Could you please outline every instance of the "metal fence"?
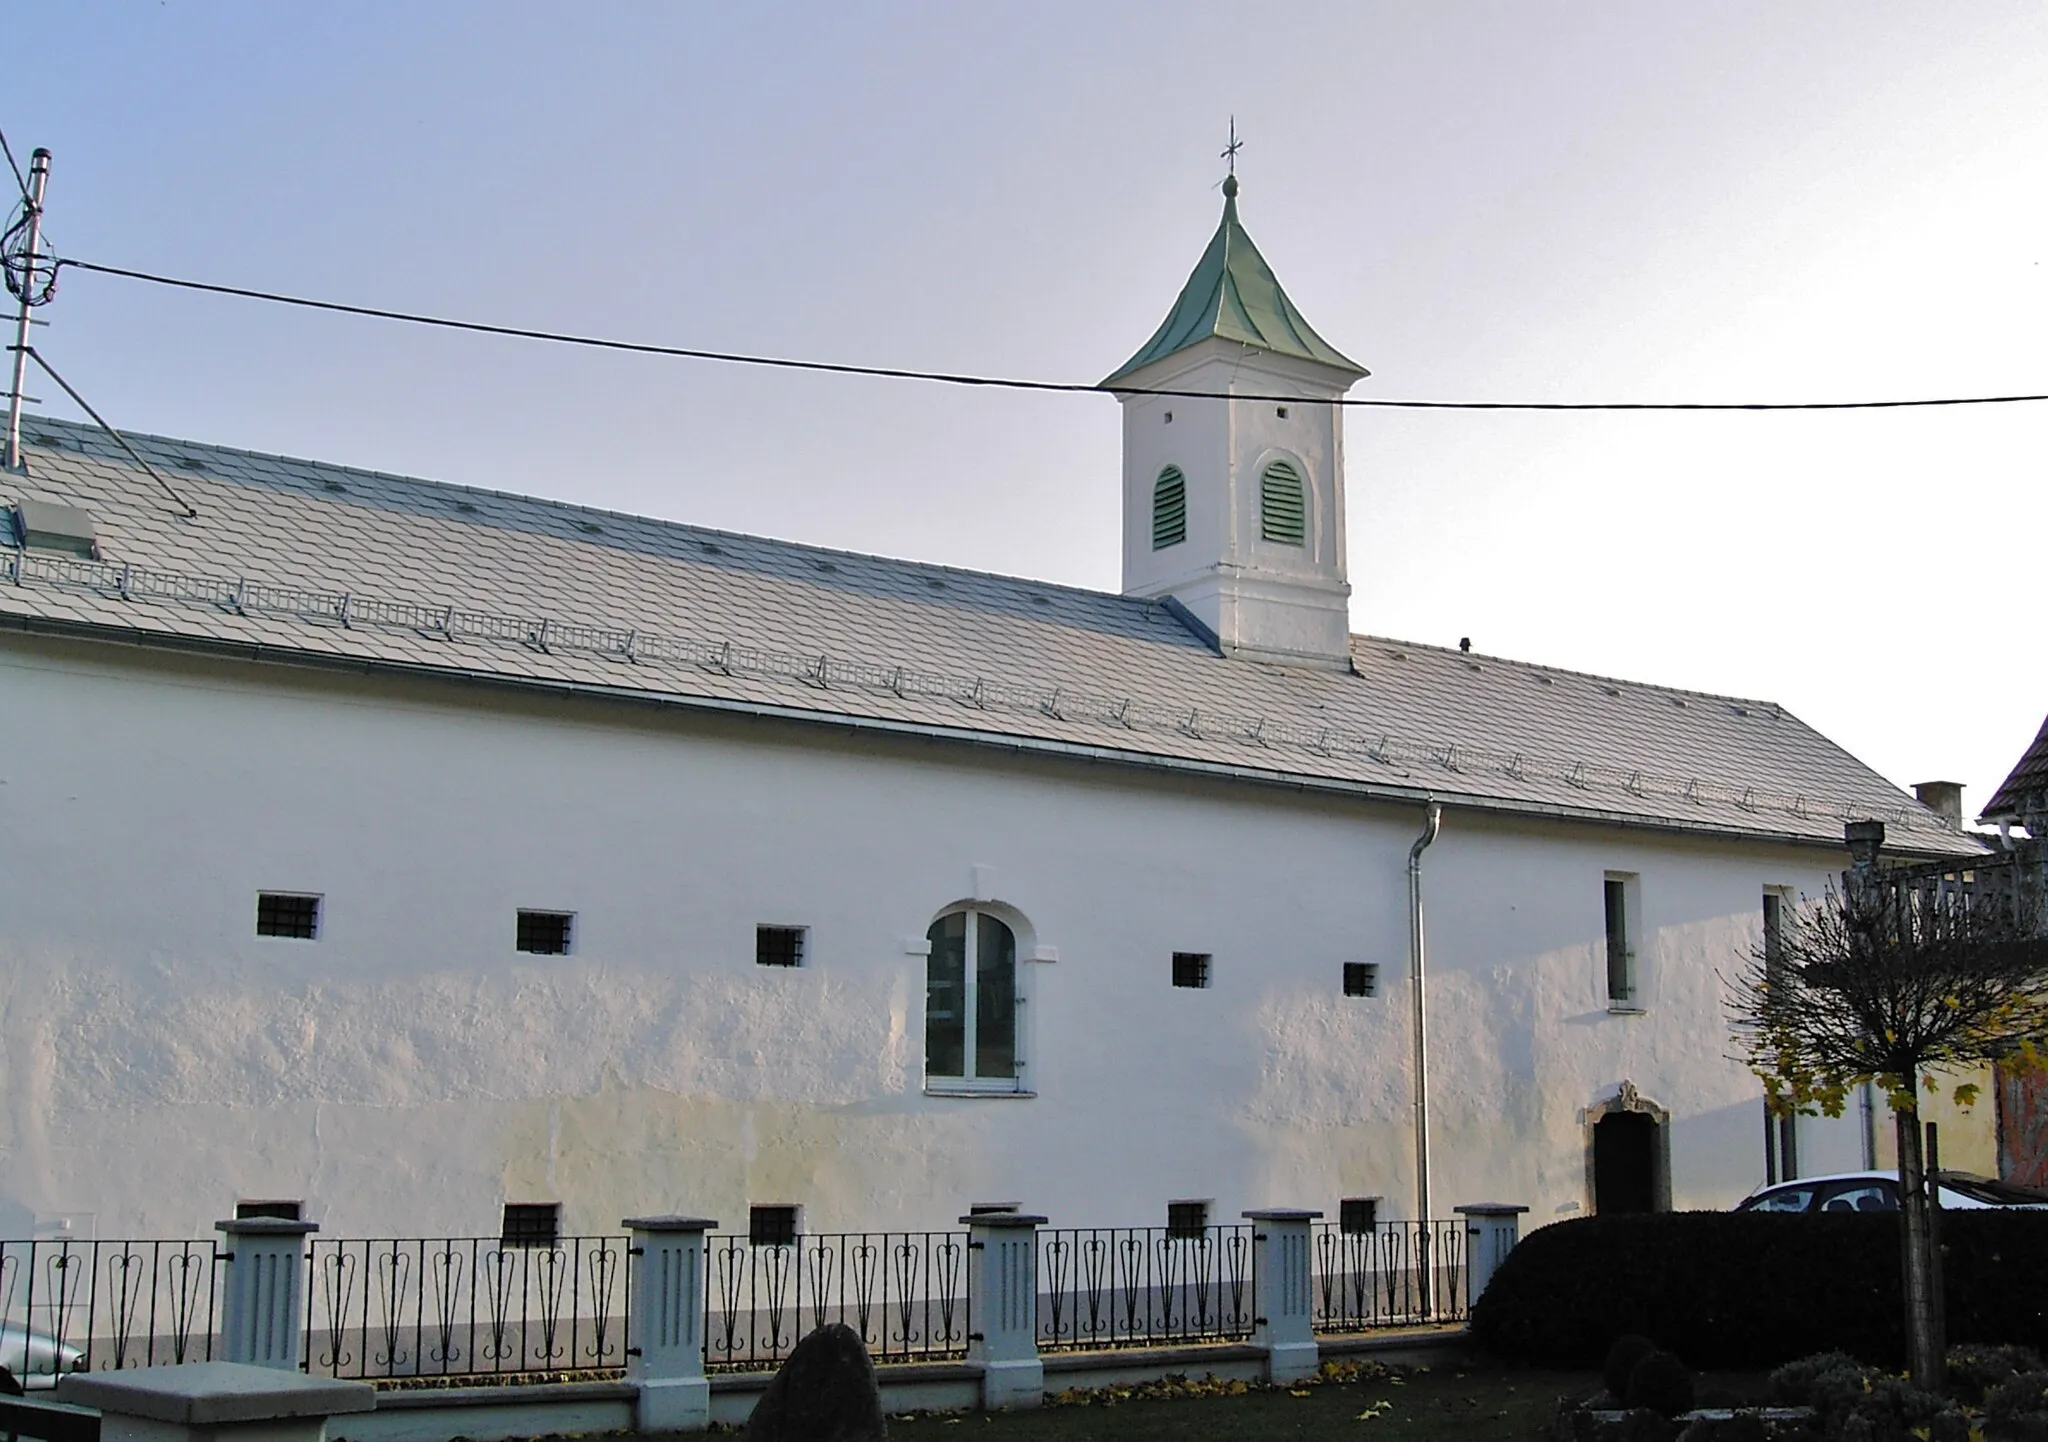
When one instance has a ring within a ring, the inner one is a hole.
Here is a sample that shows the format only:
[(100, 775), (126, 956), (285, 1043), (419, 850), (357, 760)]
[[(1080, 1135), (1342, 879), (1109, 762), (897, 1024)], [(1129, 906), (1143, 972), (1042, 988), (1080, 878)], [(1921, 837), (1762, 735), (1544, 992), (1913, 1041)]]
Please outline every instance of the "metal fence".
[(348, 1240), (310, 1239), (304, 1364), (311, 1373), (354, 1379), (473, 1378), (542, 1374), (595, 1375), (624, 1365), (627, 1239), (623, 1235), (563, 1238), (551, 1245), (518, 1246), (493, 1238)]
[(1076, 1350), (1243, 1339), (1254, 1330), (1253, 1236), (1248, 1224), (1207, 1226), (1184, 1233), (1170, 1228), (1041, 1229), (1038, 1234), (1038, 1337), (1041, 1350)]
[(799, 1338), (820, 1326), (839, 1321), (859, 1333), (872, 1357), (879, 1362), (939, 1360), (964, 1356), (968, 1343), (967, 1232), (806, 1233), (783, 1243), (752, 1243), (746, 1235), (715, 1234), (706, 1238), (706, 1364), (722, 1370), (749, 1370), (778, 1365)]
[(0, 1241), (0, 1362), (28, 1385), (52, 1385), (59, 1371), (112, 1369), (211, 1360), (216, 1342), (218, 1256), (213, 1241), (132, 1241), (53, 1239)]
[(1355, 1332), (1387, 1327), (1463, 1321), (1467, 1309), (1466, 1225), (1461, 1218), (1447, 1221), (1380, 1223), (1368, 1229), (1347, 1232), (1338, 1224), (1316, 1223), (1312, 1230), (1312, 1283), (1313, 1325), (1317, 1332)]

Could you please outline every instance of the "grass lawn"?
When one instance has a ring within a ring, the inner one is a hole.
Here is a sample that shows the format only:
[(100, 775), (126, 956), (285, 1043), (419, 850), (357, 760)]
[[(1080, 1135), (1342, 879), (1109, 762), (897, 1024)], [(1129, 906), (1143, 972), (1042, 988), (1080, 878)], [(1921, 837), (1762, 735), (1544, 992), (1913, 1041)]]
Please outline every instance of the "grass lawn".
[[(1090, 1400), (1013, 1413), (925, 1415), (890, 1419), (890, 1435), (899, 1442), (1196, 1442), (1242, 1442), (1246, 1439), (1343, 1439), (1354, 1442), (1533, 1442), (1544, 1435), (1560, 1395), (1582, 1396), (1600, 1389), (1598, 1374), (1442, 1364), (1429, 1370), (1362, 1367), (1351, 1380), (1327, 1380), (1291, 1389), (1202, 1382), (1105, 1389), (1088, 1395)], [(1761, 1391), (1760, 1377), (1710, 1375), (1699, 1378), (1704, 1401), (1749, 1401)]]

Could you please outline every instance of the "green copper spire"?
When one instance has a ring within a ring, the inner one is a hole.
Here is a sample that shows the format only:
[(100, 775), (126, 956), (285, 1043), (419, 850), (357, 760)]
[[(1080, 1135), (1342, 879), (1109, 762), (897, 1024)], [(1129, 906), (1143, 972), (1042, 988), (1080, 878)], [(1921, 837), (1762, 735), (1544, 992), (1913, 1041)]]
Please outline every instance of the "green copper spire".
[(1282, 289), (1276, 277), (1240, 223), (1236, 210), (1237, 180), (1233, 174), (1223, 181), (1224, 209), (1220, 225), (1164, 323), (1142, 348), (1102, 383), (1110, 386), (1145, 366), (1214, 337), (1285, 356), (1316, 362), (1361, 376), (1369, 372), (1331, 347), (1312, 329)]

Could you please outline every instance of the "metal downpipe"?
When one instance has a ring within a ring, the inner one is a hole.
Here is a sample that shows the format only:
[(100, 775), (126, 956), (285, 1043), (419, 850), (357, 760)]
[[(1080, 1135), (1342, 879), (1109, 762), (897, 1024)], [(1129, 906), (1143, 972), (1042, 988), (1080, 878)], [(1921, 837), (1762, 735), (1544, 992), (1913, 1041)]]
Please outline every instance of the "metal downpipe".
[(1425, 935), (1421, 888), (1422, 854), (1439, 835), (1442, 812), (1439, 803), (1427, 801), (1424, 828), (1411, 847), (1408, 863), (1414, 1117), (1416, 1222), (1426, 1224), (1430, 1219), (1429, 1120), (1425, 982)]

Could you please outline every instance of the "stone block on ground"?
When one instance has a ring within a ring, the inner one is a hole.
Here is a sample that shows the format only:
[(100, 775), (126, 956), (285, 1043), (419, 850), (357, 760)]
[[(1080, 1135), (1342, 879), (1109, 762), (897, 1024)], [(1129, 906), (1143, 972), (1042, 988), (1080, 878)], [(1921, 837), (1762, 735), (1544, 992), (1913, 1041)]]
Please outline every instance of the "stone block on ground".
[(884, 1442), (887, 1432), (874, 1368), (859, 1334), (843, 1324), (831, 1323), (817, 1329), (797, 1344), (757, 1403), (745, 1427), (749, 1442)]

